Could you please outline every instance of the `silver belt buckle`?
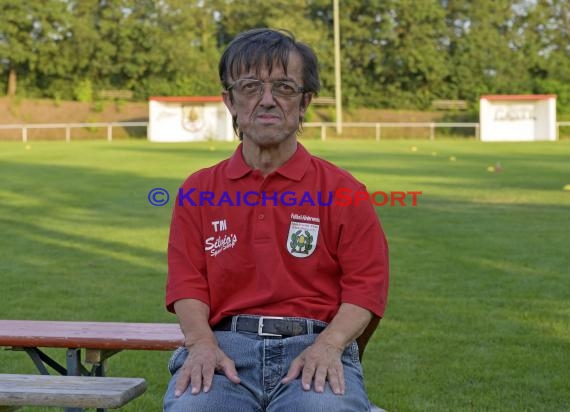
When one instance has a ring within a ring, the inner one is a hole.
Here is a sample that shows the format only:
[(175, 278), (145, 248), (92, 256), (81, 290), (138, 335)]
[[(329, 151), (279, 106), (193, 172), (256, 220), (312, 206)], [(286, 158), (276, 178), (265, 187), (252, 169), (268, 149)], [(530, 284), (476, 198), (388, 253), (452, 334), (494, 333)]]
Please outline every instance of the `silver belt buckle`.
[(260, 316), (258, 322), (258, 335), (261, 336), (282, 337), (282, 335), (280, 334), (275, 334), (263, 332), (264, 320), (267, 319), (271, 319), (282, 320), (285, 318), (281, 317), (264, 316)]

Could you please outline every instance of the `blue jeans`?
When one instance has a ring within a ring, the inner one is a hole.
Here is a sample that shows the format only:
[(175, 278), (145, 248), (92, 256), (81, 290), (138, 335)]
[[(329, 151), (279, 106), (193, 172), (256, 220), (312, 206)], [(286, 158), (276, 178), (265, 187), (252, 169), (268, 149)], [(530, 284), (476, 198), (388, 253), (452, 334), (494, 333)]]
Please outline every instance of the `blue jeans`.
[(172, 375), (164, 400), (164, 412), (310, 412), (369, 412), (370, 405), (365, 391), (357, 344), (353, 342), (343, 353), (342, 358), (346, 388), (344, 395), (335, 395), (327, 384), (323, 393), (317, 393), (312, 390), (306, 391), (301, 388), (301, 377), (286, 385), (279, 382), (286, 374), (293, 359), (314, 342), (317, 335), (313, 334), (303, 335), (287, 338), (263, 338), (254, 333), (230, 332), (214, 332), (220, 347), (235, 363), (241, 381), (239, 385), (231, 382), (221, 373), (215, 373), (211, 389), (208, 393), (201, 392), (193, 396), (188, 388), (178, 399), (174, 395), (174, 388), (179, 370), (188, 355), (188, 351), (182, 347), (175, 351), (169, 363), (169, 369)]

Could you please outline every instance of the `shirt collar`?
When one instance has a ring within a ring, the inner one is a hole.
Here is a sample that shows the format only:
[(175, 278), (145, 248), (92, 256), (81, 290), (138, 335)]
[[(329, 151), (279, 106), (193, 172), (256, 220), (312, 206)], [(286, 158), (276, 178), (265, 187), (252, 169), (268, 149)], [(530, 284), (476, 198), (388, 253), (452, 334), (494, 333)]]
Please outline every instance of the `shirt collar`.
[[(297, 142), (297, 148), (293, 156), (275, 172), (293, 181), (300, 181), (306, 172), (309, 166), (311, 156), (304, 146)], [(253, 170), (250, 166), (245, 163), (242, 152), (242, 143), (240, 143), (232, 156), (229, 160), (226, 175), (228, 178), (236, 180), (245, 176)]]
[(245, 163), (245, 161), (243, 158), (242, 149), (243, 143), (240, 143), (231, 158), (229, 159), (228, 164), (226, 171), (226, 176), (231, 179), (239, 179), (243, 177), (253, 170)]

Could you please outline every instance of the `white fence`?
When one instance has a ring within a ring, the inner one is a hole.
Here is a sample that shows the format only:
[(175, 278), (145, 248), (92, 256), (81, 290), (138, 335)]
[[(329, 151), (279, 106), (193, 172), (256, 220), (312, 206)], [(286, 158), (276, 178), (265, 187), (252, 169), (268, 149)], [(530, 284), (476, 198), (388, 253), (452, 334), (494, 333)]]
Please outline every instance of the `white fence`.
[[(374, 129), (376, 142), (381, 140), (382, 128), (418, 128), (429, 129), (430, 135), (430, 140), (434, 140), (436, 128), (475, 128), (475, 137), (479, 140), (479, 123), (450, 123), (420, 122), (345, 122), (342, 124), (343, 128), (367, 128)], [(323, 141), (327, 139), (327, 128), (332, 128), (336, 127), (336, 123), (332, 122), (317, 122), (313, 123), (307, 123), (303, 124), (303, 128), (319, 127), (321, 130), (320, 136)]]
[[(95, 123), (69, 123), (47, 124), (22, 124), (0, 125), (0, 130), (20, 130), (21, 138), (24, 143), (28, 142), (28, 131), (31, 129), (60, 129), (64, 130), (64, 137), (66, 142), (71, 142), (72, 133), (72, 129), (79, 128), (106, 128), (106, 137), (109, 142), (113, 140), (113, 129), (116, 127), (148, 127), (148, 122), (99, 122)], [(375, 141), (380, 141), (382, 137), (382, 130), (388, 128), (421, 128), (429, 130), (429, 136), (430, 140), (434, 140), (436, 135), (436, 128), (473, 128), (475, 131), (475, 137), (479, 140), (480, 127), (480, 123), (446, 123), (424, 122), (347, 122), (342, 124), (344, 128), (357, 128), (374, 129)], [(327, 139), (327, 128), (335, 128), (337, 123), (331, 122), (312, 122), (303, 124), (303, 128), (320, 128), (320, 137), (323, 141)], [(557, 137), (559, 137), (560, 127), (566, 127), (570, 126), (570, 122), (557, 122)]]
[(24, 143), (28, 142), (28, 130), (33, 129), (63, 129), (65, 132), (65, 138), (66, 142), (71, 142), (71, 130), (77, 128), (107, 128), (107, 141), (113, 141), (113, 127), (148, 127), (148, 122), (98, 122), (96, 123), (69, 123), (47, 124), (22, 124), (0, 125), (0, 130), (4, 130), (17, 129), (21, 130), (21, 138)]

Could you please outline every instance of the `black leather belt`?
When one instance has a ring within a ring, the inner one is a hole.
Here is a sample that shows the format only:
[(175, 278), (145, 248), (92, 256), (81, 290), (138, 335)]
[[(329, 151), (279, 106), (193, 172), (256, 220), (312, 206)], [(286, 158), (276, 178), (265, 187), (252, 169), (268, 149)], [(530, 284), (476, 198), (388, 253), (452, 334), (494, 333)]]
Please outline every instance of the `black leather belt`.
[[(275, 337), (289, 337), (307, 334), (309, 333), (308, 322), (311, 321), (289, 319), (277, 317), (251, 317), (237, 316), (235, 332), (245, 332), (256, 333), (260, 336)], [(216, 331), (232, 331), (232, 317), (225, 317), (217, 324), (212, 328)], [(313, 333), (317, 334), (323, 331), (326, 327), (313, 323)]]

